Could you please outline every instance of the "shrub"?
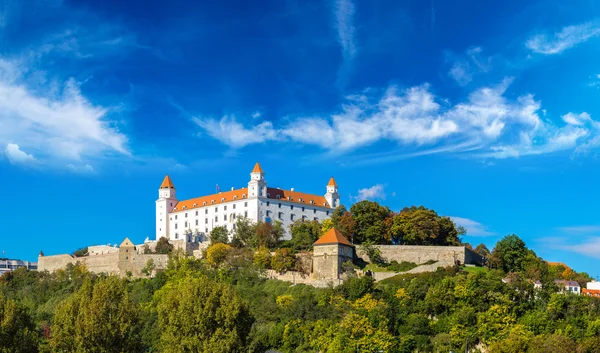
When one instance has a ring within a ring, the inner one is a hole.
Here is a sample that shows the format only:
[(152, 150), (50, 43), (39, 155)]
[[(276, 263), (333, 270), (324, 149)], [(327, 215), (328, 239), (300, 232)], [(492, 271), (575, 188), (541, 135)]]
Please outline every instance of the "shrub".
[(262, 269), (266, 269), (271, 268), (272, 256), (269, 250), (270, 249), (268, 249), (264, 247), (260, 247), (254, 254), (254, 259), (253, 263), (258, 267)]
[(295, 267), (296, 259), (291, 249), (287, 248), (283, 248), (276, 250), (275, 255), (272, 259), (271, 264), (272, 269), (278, 272), (283, 272), (291, 270)]
[(397, 261), (393, 260), (385, 267), (390, 270), (396, 272), (405, 272), (410, 270), (418, 266), (417, 264), (410, 262), (403, 261), (399, 263)]
[(155, 249), (156, 254), (169, 254), (173, 251), (174, 247), (173, 245), (169, 243), (168, 239), (165, 237), (161, 237), (157, 242)]
[(231, 250), (231, 246), (221, 243), (216, 243), (207, 248), (206, 254), (206, 260), (209, 265), (216, 268), (223, 264), (227, 258)]
[(87, 256), (88, 254), (88, 247), (84, 247), (77, 250), (73, 253), (73, 257), (80, 257)]
[(362, 250), (364, 251), (369, 258), (369, 262), (376, 264), (384, 264), (386, 260), (382, 257), (380, 249), (377, 247), (372, 243), (368, 243), (366, 242), (361, 245)]

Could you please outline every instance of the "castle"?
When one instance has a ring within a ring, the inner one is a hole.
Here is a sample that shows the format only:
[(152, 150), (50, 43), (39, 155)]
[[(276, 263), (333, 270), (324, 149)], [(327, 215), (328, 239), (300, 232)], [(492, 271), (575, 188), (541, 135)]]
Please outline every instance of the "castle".
[(250, 180), (247, 187), (181, 201), (177, 199), (176, 189), (168, 174), (164, 179), (159, 189), (159, 197), (156, 201), (156, 240), (162, 237), (172, 240), (183, 240), (188, 243), (194, 243), (206, 241), (212, 229), (224, 225), (228, 231), (234, 230), (236, 225), (236, 219), (243, 216), (254, 222), (281, 222), (286, 232), (285, 239), (290, 239), (289, 226), (298, 220), (314, 220), (321, 221), (331, 216), (333, 209), (340, 205), (340, 198), (337, 185), (333, 177), (329, 181), (326, 187), (326, 194), (321, 196), (299, 192), (293, 189), (287, 190), (268, 187), (264, 178), (265, 174), (258, 161), (250, 174)]

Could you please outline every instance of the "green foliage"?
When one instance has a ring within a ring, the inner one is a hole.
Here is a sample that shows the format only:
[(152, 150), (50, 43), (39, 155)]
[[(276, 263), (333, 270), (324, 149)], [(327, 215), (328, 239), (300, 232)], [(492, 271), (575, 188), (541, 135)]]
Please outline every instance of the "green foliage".
[(217, 243), (210, 245), (206, 252), (206, 261), (209, 266), (216, 268), (224, 264), (230, 253), (232, 249), (229, 245), (221, 243)]
[(226, 227), (227, 226), (219, 226), (214, 228), (213, 228), (210, 233), (210, 240), (211, 244), (221, 243), (226, 244), (229, 242), (229, 233)]
[(21, 304), (11, 299), (7, 298), (0, 291), (0, 353), (20, 353), (37, 352), (38, 340), (38, 336), (35, 330), (35, 325), (26, 308)]
[(412, 245), (459, 245), (460, 241), (459, 236), (464, 234), (464, 229), (456, 227), (452, 220), (448, 217), (439, 216), (434, 210), (428, 209), (422, 206), (417, 207), (413, 207), (401, 209), (400, 213), (394, 216), (390, 231), (392, 240), (397, 243)]
[(354, 241), (358, 244), (365, 242), (370, 242), (374, 244), (385, 244), (390, 242), (387, 236), (387, 230), (384, 222), (391, 216), (391, 210), (388, 208), (380, 205), (376, 202), (365, 200), (352, 205), (350, 211), (356, 224), (355, 235)]
[(528, 250), (523, 240), (514, 234), (505, 236), (504, 238), (497, 242), (492, 254), (497, 262), (497, 266), (507, 273), (510, 272), (517, 272), (523, 270), (523, 263), (528, 253)]
[(261, 248), (260, 248), (254, 253), (253, 262), (257, 267), (263, 269), (267, 269), (271, 268), (272, 256), (269, 250), (269, 249), (263, 247)]
[(86, 247), (78, 249), (72, 253), (73, 257), (80, 257), (87, 256), (88, 254), (88, 247)]
[(246, 246), (250, 246), (254, 242), (255, 234), (255, 226), (251, 220), (245, 217), (241, 216), (236, 219), (236, 226), (232, 233), (232, 245), (237, 247)]
[(256, 248), (261, 247), (266, 247), (271, 249), (276, 248), (280, 240), (285, 233), (284, 229), (281, 222), (277, 221), (273, 223), (259, 221), (255, 227), (255, 239), (252, 241), (251, 246)]
[(308, 250), (312, 249), (313, 243), (320, 237), (321, 233), (321, 224), (317, 221), (307, 221), (299, 220), (290, 225), (291, 237), (290, 243), (292, 248), (296, 251), (304, 250)]
[(169, 254), (173, 251), (174, 247), (173, 245), (169, 243), (168, 239), (165, 237), (161, 237), (157, 242), (155, 248), (155, 253), (160, 254)]
[(156, 268), (156, 266), (153, 259), (151, 258), (149, 259), (148, 259), (145, 266), (141, 271), (141, 272), (147, 276), (150, 276)]
[(283, 272), (288, 271), (294, 269), (296, 262), (296, 258), (292, 249), (286, 248), (276, 249), (275, 255), (272, 257), (271, 264), (271, 268), (278, 272)]
[(371, 242), (367, 241), (360, 245), (360, 249), (368, 256), (369, 260), (371, 263), (380, 265), (385, 263), (386, 262), (381, 253), (381, 250)]
[(138, 308), (130, 298), (125, 281), (113, 276), (98, 280), (94, 285), (89, 277), (81, 288), (57, 307), (52, 328), (52, 334), (49, 345), (53, 352), (134, 352), (140, 350), (141, 342), (138, 327), (140, 313)]
[(203, 277), (192, 277), (184, 280), (171, 281), (155, 294), (156, 308), (158, 315), (158, 326), (160, 334), (160, 351), (165, 353), (176, 352), (207, 352), (224, 353), (242, 351), (253, 321), (246, 305), (235, 293), (231, 287), (211, 281)]

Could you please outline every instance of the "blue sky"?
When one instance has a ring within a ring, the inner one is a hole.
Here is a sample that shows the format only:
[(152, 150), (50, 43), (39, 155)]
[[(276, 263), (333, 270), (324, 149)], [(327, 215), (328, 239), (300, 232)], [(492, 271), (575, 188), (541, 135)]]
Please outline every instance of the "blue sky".
[(600, 134), (600, 5), (593, 1), (368, 1), (268, 1), (257, 4), (243, 1), (200, 2), (162, 1), (6, 1), (0, 7), (0, 176), (5, 196), (0, 205), (0, 249), (9, 257), (34, 260), (41, 249), (47, 254), (70, 252), (83, 245), (120, 242), (126, 236), (138, 243), (154, 235), (154, 202), (164, 174), (170, 173), (182, 199), (214, 192), (216, 183), (223, 189), (246, 186), (254, 162), (261, 161), (269, 185), (323, 194), (330, 175), (336, 176), (344, 205), (363, 199), (376, 200), (396, 210), (412, 205), (426, 205), (468, 227), (467, 242), (493, 244), (504, 235), (516, 232), (544, 259), (561, 261), (595, 276), (600, 273), (599, 167)]

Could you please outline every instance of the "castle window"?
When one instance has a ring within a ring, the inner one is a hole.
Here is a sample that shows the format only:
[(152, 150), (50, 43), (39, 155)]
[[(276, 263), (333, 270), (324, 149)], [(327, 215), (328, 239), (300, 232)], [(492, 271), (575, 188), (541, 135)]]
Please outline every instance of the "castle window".
[(126, 249), (125, 252), (128, 252), (128, 249)]
[(194, 202), (193, 207), (197, 207), (197, 204), (195, 203)]
[(299, 198), (299, 202), (303, 202), (303, 199), (301, 198)]
[(267, 197), (270, 197), (270, 193), (267, 193)]
[(307, 216), (303, 215), (302, 217), (302, 221), (305, 221), (307, 218)]
[(289, 200), (291, 200), (291, 197), (289, 196), (286, 198)]
[(195, 215), (198, 216), (198, 211), (197, 212), (196, 210)]
[(205, 233), (208, 234), (208, 228), (205, 228)]
[(198, 221), (196, 218), (195, 225), (198, 226)]
[(187, 208), (187, 206), (183, 206), (182, 208), (183, 210)]
[(294, 221), (294, 217), (295, 219), (294, 215), (295, 216), (294, 214), (290, 214), (290, 220), (293, 221)]
[(175, 224), (175, 229), (179, 228), (178, 227), (178, 225), (176, 222)]
[(301, 208), (303, 213), (305, 211), (305, 207), (304, 206)]
[(269, 217), (271, 217), (271, 211), (269, 210), (266, 211), (266, 216)]
[(225, 198), (221, 198), (221, 202), (224, 202), (225, 200)]
[(126, 256), (125, 259), (128, 260), (128, 256)]
[(208, 209), (205, 209), (205, 214), (208, 214)]
[(236, 204), (233, 204), (233, 209), (236, 209)]
[(278, 215), (279, 219), (281, 219), (282, 221), (283, 217), (283, 212), (279, 212)]
[(310, 204), (314, 204), (314, 200), (312, 200), (311, 199)]
[(218, 212), (218, 207), (215, 207), (215, 212)]
[(236, 216), (236, 215), (234, 212), (232, 215), (232, 219), (235, 220)]
[(315, 209), (313, 209), (313, 213), (316, 213), (318, 211)]
[(204, 207), (206, 205), (206, 201), (204, 201), (203, 203)]
[(188, 226), (188, 222), (186, 221), (184, 225), (185, 228), (189, 227)]
[(270, 204), (270, 203), (268, 200), (266, 203), (266, 206), (269, 206)]
[(219, 222), (218, 221), (218, 216), (215, 216), (215, 223)]
[(236, 194), (234, 197), (234, 200), (238, 200), (236, 199), (238, 198)]
[(279, 203), (278, 206), (278, 208), (281, 208), (281, 203)]
[(294, 208), (294, 206), (292, 205), (290, 205), (291, 210), (295, 209)]
[(282, 196), (278, 195), (277, 194), (276, 199), (280, 199), (280, 197)]
[(185, 218), (189, 217), (188, 216), (188, 213), (185, 213)]
[(211, 200), (211, 204), (214, 204), (216, 202), (213, 200)]
[(317, 221), (320, 219), (318, 217), (314, 217), (314, 220)]
[(227, 219), (227, 215), (224, 215), (224, 221), (228, 220)]
[(246, 201), (244, 204), (244, 207), (247, 207), (248, 205), (248, 204)]
[(208, 224), (208, 218), (205, 218), (205, 224)]
[(176, 215), (175, 215), (175, 219), (176, 221), (178, 216)]
[(245, 210), (244, 217), (248, 217), (248, 212), (246, 211)]
[(179, 239), (179, 237), (178, 233), (175, 233), (175, 239)]
[(227, 210), (227, 206), (225, 204), (224, 209), (225, 212)]
[(326, 214), (329, 215), (329, 211), (326, 211)]
[(243, 193), (242, 198), (246, 198), (246, 194), (244, 194)]

